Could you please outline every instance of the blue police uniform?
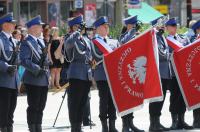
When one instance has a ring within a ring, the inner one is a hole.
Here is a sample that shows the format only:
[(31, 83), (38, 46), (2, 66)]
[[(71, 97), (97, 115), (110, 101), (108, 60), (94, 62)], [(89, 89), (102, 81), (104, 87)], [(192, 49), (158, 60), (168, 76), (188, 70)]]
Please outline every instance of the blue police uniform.
[[(184, 102), (183, 97), (180, 90), (178, 83), (178, 82), (174, 73), (173, 68), (172, 69), (172, 79), (170, 83), (170, 89), (169, 89), (171, 94), (170, 97), (170, 110), (172, 117), (172, 124), (171, 128), (172, 130), (183, 129), (192, 129), (192, 127), (187, 124), (184, 119), (184, 117), (186, 110), (186, 106)], [(180, 35), (178, 34), (174, 34), (176, 35), (168, 35), (167, 37), (182, 44), (184, 46), (189, 44), (191, 43), (187, 40), (189, 39), (184, 38)], [(170, 18), (165, 24), (165, 26), (177, 26), (177, 23), (175, 18)], [(173, 48), (172, 50), (171, 46), (169, 50), (171, 54), (173, 52)]]
[[(101, 121), (102, 125), (102, 132), (107, 131), (108, 131), (107, 119), (109, 119), (109, 131), (117, 132), (115, 131), (117, 131), (115, 127), (116, 114), (116, 110), (114, 106), (109, 88), (105, 72), (102, 61), (103, 61), (103, 52), (94, 44), (93, 43), (92, 49), (93, 57), (97, 64), (94, 70), (94, 78), (97, 84), (97, 87), (99, 91), (100, 104), (99, 109), (99, 117)], [(102, 25), (104, 24), (108, 24), (108, 20), (107, 17), (103, 16), (96, 20), (93, 25), (94, 25), (95, 28), (97, 28)], [(108, 44), (108, 37), (104, 38), (98, 34), (97, 33), (93, 39), (98, 39), (108, 45), (112, 49), (116, 48), (116, 44), (115, 47), (113, 44), (112, 46)]]
[[(17, 89), (19, 85), (17, 79), (18, 81), (17, 69), (16, 65), (20, 64), (19, 63), (18, 53), (16, 51), (16, 44), (17, 40), (13, 39), (12, 34), (7, 32), (3, 29), (0, 33), (0, 131), (5, 132), (10, 131), (8, 132), (12, 131), (13, 119), (13, 115), (16, 107), (17, 99)], [(0, 18), (0, 24), (9, 23), (14, 23), (17, 21), (13, 19), (13, 17), (12, 13), (8, 13)]]
[[(137, 33), (136, 27), (135, 27), (138, 22), (137, 15), (135, 16), (131, 16), (127, 18), (124, 19), (125, 26), (126, 25), (130, 24), (132, 25), (136, 25), (133, 28), (128, 31), (127, 31), (120, 36), (119, 41), (121, 45), (125, 44), (126, 43), (132, 39), (136, 37), (136, 31)], [(123, 125), (122, 132), (129, 132), (129, 129), (133, 130), (131, 131), (143, 132), (143, 130), (139, 130), (135, 125), (134, 127), (133, 121), (133, 117), (134, 119), (133, 113), (131, 113), (122, 117), (122, 121)]]
[[(163, 34), (164, 33), (163, 29), (159, 29), (156, 34), (157, 41), (158, 45), (159, 61), (159, 68), (161, 80), (162, 85), (162, 89), (164, 98), (163, 101), (155, 102), (149, 104), (150, 123), (149, 131), (166, 131), (170, 129), (164, 127), (160, 122), (161, 111), (163, 106), (166, 94), (166, 92), (169, 88), (169, 85), (171, 81), (172, 76), (171, 71), (170, 57), (171, 53), (169, 51), (169, 46), (168, 46), (165, 38)], [(156, 25), (158, 21), (160, 18), (157, 19), (153, 21), (152, 22), (152, 26)]]
[(75, 31), (70, 34), (70, 36), (65, 39), (64, 48), (66, 54), (65, 58), (66, 58), (68, 62), (70, 62), (67, 73), (67, 75), (69, 82), (69, 88), (67, 92), (68, 94), (68, 101), (69, 117), (71, 125), (71, 131), (73, 132), (77, 132), (81, 131), (81, 127), (83, 116), (83, 110), (88, 98), (88, 94), (90, 89), (92, 76), (91, 63), (92, 59), (91, 50), (91, 43), (89, 39), (85, 36), (81, 35), (80, 31), (85, 29), (82, 29), (81, 24), (83, 24), (83, 17), (84, 16), (80, 15), (68, 21), (68, 25), (71, 27), (75, 25), (79, 26), (81, 28), (77, 31)]
[[(200, 108), (193, 110), (193, 119), (194, 117), (193, 123), (193, 127), (196, 128), (200, 128)], [(197, 34), (196, 30), (200, 28), (200, 20), (197, 21), (197, 22), (193, 24), (192, 29), (195, 33), (195, 34), (196, 35), (192, 36), (191, 41), (192, 42), (196, 41), (198, 38), (200, 34)]]
[(199, 38), (200, 34), (200, 32), (198, 35), (196, 32), (197, 29), (200, 28), (200, 20), (197, 21), (197, 22), (193, 24), (191, 28), (195, 34), (191, 37), (190, 41), (193, 42)]
[[(119, 40), (121, 44), (122, 45), (129, 41), (130, 40), (136, 37), (136, 30), (137, 29), (133, 28), (129, 31), (127, 31), (120, 36)], [(136, 16), (132, 16), (125, 19), (124, 18), (124, 22), (126, 25), (129, 24), (136, 25), (138, 23), (137, 16), (136, 14)]]
[[(30, 131), (33, 132), (34, 130), (39, 131), (41, 130), (42, 119), (43, 115), (43, 111), (45, 107), (47, 98), (48, 87), (49, 83), (48, 78), (49, 80), (49, 75), (48, 64), (49, 66), (48, 59), (46, 53), (44, 53), (45, 45), (43, 40), (31, 34), (30, 33), (22, 43), (20, 49), (20, 56), (21, 64), (25, 69), (25, 71), (22, 78), (22, 81), (25, 85), (27, 92), (28, 107), (27, 110), (27, 121), (29, 128)], [(27, 28), (30, 28), (35, 25), (41, 25), (45, 24), (41, 21), (41, 16), (37, 16), (32, 19), (26, 23)]]

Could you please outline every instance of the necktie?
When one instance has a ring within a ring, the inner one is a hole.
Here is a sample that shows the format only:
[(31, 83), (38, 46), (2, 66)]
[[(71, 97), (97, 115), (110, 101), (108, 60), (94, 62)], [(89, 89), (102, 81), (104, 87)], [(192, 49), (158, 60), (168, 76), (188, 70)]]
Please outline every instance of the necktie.
[(45, 48), (39, 40), (40, 39), (37, 39), (37, 42), (43, 51), (44, 47)]
[(177, 40), (177, 37), (175, 36), (174, 35), (174, 39)]
[(106, 44), (107, 42), (106, 38), (105, 37), (104, 39), (103, 39)]
[(13, 51), (15, 47), (13, 41), (12, 42), (12, 37), (10, 37), (9, 40), (12, 44), (12, 45)]

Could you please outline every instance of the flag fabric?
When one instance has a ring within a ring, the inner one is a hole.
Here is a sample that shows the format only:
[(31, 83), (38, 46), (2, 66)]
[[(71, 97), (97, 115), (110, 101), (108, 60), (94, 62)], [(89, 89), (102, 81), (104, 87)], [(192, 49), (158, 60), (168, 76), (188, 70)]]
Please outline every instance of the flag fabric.
[(180, 88), (185, 101), (186, 105), (189, 110), (195, 109), (200, 107), (200, 75), (199, 77), (200, 69), (200, 40), (198, 40), (193, 43), (185, 47), (180, 50), (173, 53), (172, 58), (172, 63), (179, 85)]
[(113, 50), (108, 44), (101, 39), (97, 37), (98, 38), (93, 39), (93, 44), (95, 44), (101, 52), (105, 55), (106, 55), (112, 52)]
[(177, 51), (181, 49), (182, 47), (183, 49), (183, 45), (179, 42), (175, 40), (171, 37), (167, 37), (166, 40), (167, 40), (167, 44), (175, 51)]
[(113, 100), (118, 113), (121, 116), (128, 114), (141, 107), (146, 99), (148, 102), (161, 101), (163, 98), (162, 90), (159, 72), (158, 63), (157, 41), (155, 35), (155, 31), (153, 30), (149, 30), (143, 34), (132, 40), (115, 50), (111, 53), (104, 56), (104, 67), (108, 81)]

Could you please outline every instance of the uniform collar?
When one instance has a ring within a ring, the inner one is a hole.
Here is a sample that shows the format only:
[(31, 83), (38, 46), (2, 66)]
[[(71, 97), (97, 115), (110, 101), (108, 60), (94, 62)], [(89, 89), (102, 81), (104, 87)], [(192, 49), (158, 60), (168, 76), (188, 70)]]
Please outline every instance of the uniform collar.
[(37, 40), (38, 38), (30, 34), (28, 35), (31, 36), (37, 43)]
[(2, 32), (8, 39), (13, 36), (12, 35), (12, 34), (7, 33), (3, 31)]
[(171, 37), (178, 36), (177, 32), (175, 35), (170, 35), (170, 34), (167, 36)]
[(102, 39), (108, 39), (108, 37), (109, 36), (103, 37), (98, 34), (95, 35), (95, 36)]

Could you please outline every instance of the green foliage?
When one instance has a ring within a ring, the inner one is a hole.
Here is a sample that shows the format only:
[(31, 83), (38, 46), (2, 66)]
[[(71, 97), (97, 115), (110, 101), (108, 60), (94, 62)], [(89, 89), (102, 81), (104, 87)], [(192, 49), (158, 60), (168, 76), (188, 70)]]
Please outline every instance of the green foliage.
[[(123, 25), (116, 25), (111, 27), (110, 28), (110, 36), (114, 39), (118, 39), (120, 37), (122, 28), (123, 28)], [(148, 24), (144, 24), (142, 25), (141, 26), (141, 27), (139, 31), (142, 33), (143, 32), (149, 28), (151, 26)]]
[(188, 31), (188, 28), (186, 27), (180, 27), (179, 29), (178, 27), (178, 31), (177, 29), (178, 34), (183, 34)]
[(109, 35), (114, 39), (118, 39), (120, 37), (122, 28), (124, 26), (120, 25), (117, 25), (110, 27), (110, 34)]

